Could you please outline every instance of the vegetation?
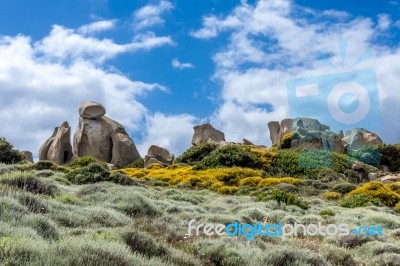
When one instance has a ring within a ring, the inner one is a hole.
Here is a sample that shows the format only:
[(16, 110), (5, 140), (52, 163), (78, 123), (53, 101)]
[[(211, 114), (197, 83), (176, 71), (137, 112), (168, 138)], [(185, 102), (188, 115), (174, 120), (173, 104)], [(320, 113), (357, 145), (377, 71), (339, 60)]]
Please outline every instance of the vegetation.
[(207, 156), (217, 148), (217, 145), (212, 143), (206, 142), (205, 143), (201, 143), (195, 146), (190, 147), (189, 149), (185, 151), (182, 155), (176, 158), (176, 163), (183, 163), (191, 165), (193, 165), (199, 162), (200, 162)]
[(400, 171), (400, 145), (398, 144), (396, 145), (383, 145), (379, 147), (379, 148), (381, 155), (381, 164), (384, 165), (388, 166), (391, 171)]
[(198, 170), (202, 170), (211, 168), (224, 167), (235, 167), (254, 168), (258, 169), (262, 168), (262, 163), (260, 159), (256, 155), (251, 152), (249, 148), (236, 145), (226, 145), (216, 149), (203, 158), (200, 162), (195, 165), (194, 169)]
[(5, 138), (0, 138), (0, 163), (10, 164), (14, 164), (20, 162), (24, 159), (24, 156), (18, 151), (14, 149), (13, 145), (8, 142)]
[[(398, 265), (399, 252), (400, 182), (385, 184), (376, 181), (359, 184), (351, 182), (355, 173), (350, 167), (351, 160), (340, 154), (289, 149), (285, 150), (269, 149), (231, 145), (212, 149), (204, 144), (179, 157), (179, 162), (167, 167), (156, 164), (146, 169), (135, 163), (131, 167), (110, 172), (105, 165), (92, 158), (80, 158), (65, 166), (59, 166), (47, 161), (28, 164), (0, 164), (0, 260), (3, 265), (196, 265)], [(215, 223), (229, 224), (234, 222), (254, 224), (260, 221), (271, 223), (336, 224), (347, 223), (352, 229), (365, 225), (381, 225), (384, 229), (384, 236), (304, 236), (300, 234), (283, 240), (279, 237), (255, 236), (253, 240), (247, 242), (244, 236), (231, 237), (227, 236), (186, 235), (188, 222), (195, 218), (196, 224)], [(228, 154), (232, 156), (233, 160), (228, 160)]]

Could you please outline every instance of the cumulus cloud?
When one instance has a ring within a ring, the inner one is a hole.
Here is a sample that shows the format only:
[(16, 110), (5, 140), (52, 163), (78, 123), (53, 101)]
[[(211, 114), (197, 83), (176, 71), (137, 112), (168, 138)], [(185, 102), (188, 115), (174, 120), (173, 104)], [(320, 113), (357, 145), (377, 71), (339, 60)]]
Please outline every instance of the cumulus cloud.
[(173, 5), (168, 1), (162, 0), (157, 5), (151, 4), (147, 5), (137, 10), (132, 14), (133, 20), (132, 26), (136, 30), (140, 30), (151, 27), (157, 25), (163, 25), (165, 21), (162, 17), (163, 14), (173, 9)]
[(161, 113), (157, 113), (153, 115), (150, 115), (146, 118), (145, 131), (146, 132), (141, 142), (138, 146), (139, 153), (143, 156), (147, 153), (148, 148), (152, 145), (157, 145), (166, 148), (177, 156), (187, 149), (191, 146), (191, 140), (193, 133), (193, 127), (196, 123), (198, 121), (196, 117), (188, 114), (172, 115), (166, 115)]
[(185, 63), (181, 62), (176, 58), (174, 58), (171, 63), (171, 64), (173, 67), (173, 68), (182, 70), (183, 69), (194, 68), (195, 66), (191, 63)]
[[(379, 34), (390, 26), (390, 19), (386, 14), (379, 15), (377, 24), (369, 18), (355, 17), (341, 11), (331, 10), (319, 12), (300, 6), (289, 0), (279, 1), (258, 1), (252, 5), (244, 1), (226, 15), (209, 15), (204, 17), (202, 27), (190, 33), (194, 38), (207, 39), (217, 37), (222, 31), (227, 34), (226, 45), (212, 56), (216, 66), (214, 78), (222, 84), (221, 98), (222, 103), (213, 114), (212, 122), (225, 132), (229, 140), (238, 141), (245, 137), (257, 143), (269, 144), (267, 122), (273, 120), (279, 120), (291, 116), (294, 106), (289, 106), (286, 86), (286, 82), (289, 78), (315, 76), (366, 69), (375, 70), (377, 74), (383, 124), (382, 136), (386, 142), (399, 141), (400, 123), (393, 117), (400, 114), (393, 111), (394, 103), (399, 100), (400, 94), (395, 86), (400, 82), (400, 75), (396, 74), (395, 63), (400, 54), (398, 50), (379, 44), (374, 44), (374, 40), (386, 37)], [(353, 69), (349, 68), (365, 50), (370, 50), (374, 56)], [(345, 54), (339, 50), (339, 41), (344, 39), (349, 43)], [(323, 122), (329, 114), (315, 110), (315, 117)], [(316, 57), (329, 59), (329, 65), (315, 58)], [(315, 106), (326, 104), (326, 102), (317, 102)]]
[(95, 38), (90, 36), (85, 36), (80, 32), (94, 32), (112, 25), (108, 22), (86, 25), (77, 30), (54, 26), (50, 34), (37, 42), (33, 42), (29, 36), (0, 36), (0, 118), (2, 122), (0, 129), (0, 135), (10, 140), (17, 148), (31, 150), (36, 158), (40, 146), (51, 134), (54, 127), (60, 125), (64, 120), (68, 121), (74, 130), (77, 124), (78, 116), (78, 109), (81, 101), (88, 99), (97, 101), (105, 105), (108, 116), (117, 120), (127, 127), (130, 132), (141, 132), (140, 128), (145, 119), (150, 113), (145, 106), (136, 100), (137, 96), (145, 94), (154, 90), (168, 90), (163, 86), (156, 83), (148, 83), (132, 80), (117, 71), (105, 70), (99, 63), (120, 53), (132, 52), (142, 49), (150, 49), (170, 43), (169, 37), (157, 37), (153, 35), (141, 36), (131, 43), (117, 44), (112, 40)]
[(35, 53), (41, 53), (46, 57), (61, 60), (74, 60), (78, 58), (89, 60), (93, 62), (101, 63), (108, 59), (112, 58), (119, 54), (130, 52), (135, 52), (139, 50), (147, 50), (159, 47), (165, 45), (172, 45), (173, 42), (170, 36), (163, 36), (159, 37), (152, 33), (143, 34), (135, 36), (131, 43), (119, 44), (110, 39), (105, 38), (101, 39), (90, 36), (86, 36), (80, 33), (84, 28), (87, 33), (90, 29), (93, 33), (94, 28), (99, 29), (99, 26), (93, 26), (93, 23), (80, 28), (80, 30), (68, 29), (58, 25), (54, 25), (49, 35), (34, 44)]
[(91, 34), (109, 30), (115, 27), (116, 21), (117, 20), (100, 20), (102, 21), (97, 21), (83, 26), (78, 29), (78, 32), (82, 34)]

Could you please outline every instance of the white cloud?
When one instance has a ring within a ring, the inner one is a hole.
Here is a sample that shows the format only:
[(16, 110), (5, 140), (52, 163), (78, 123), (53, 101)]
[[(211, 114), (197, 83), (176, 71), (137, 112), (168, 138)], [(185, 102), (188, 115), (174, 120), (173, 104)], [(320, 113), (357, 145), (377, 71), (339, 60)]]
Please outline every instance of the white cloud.
[(172, 153), (178, 156), (185, 150), (191, 146), (191, 139), (193, 135), (193, 127), (197, 120), (194, 116), (186, 114), (176, 115), (168, 115), (157, 113), (153, 115), (150, 115), (146, 118), (145, 135), (142, 142), (138, 146), (139, 151), (142, 156), (146, 155), (148, 148), (152, 145), (156, 145), (168, 149)]
[(157, 25), (163, 25), (165, 21), (161, 16), (166, 12), (173, 9), (173, 5), (168, 1), (162, 0), (156, 5), (150, 4), (143, 7), (137, 10), (132, 14), (133, 18), (133, 22), (132, 25), (135, 30), (140, 30), (151, 27)]
[[(396, 87), (400, 80), (400, 76), (395, 65), (400, 55), (400, 51), (390, 47), (374, 45), (372, 40), (385, 37), (379, 34), (390, 26), (390, 17), (384, 14), (379, 16), (378, 26), (369, 18), (353, 17), (349, 14), (334, 10), (318, 12), (296, 5), (292, 1), (284, 0), (281, 1), (257, 1), (254, 5), (243, 2), (232, 11), (224, 16), (206, 16), (203, 20), (203, 27), (191, 33), (194, 38), (206, 39), (216, 37), (222, 32), (226, 32), (228, 36), (226, 45), (213, 56), (216, 67), (214, 78), (222, 83), (221, 106), (213, 113), (212, 122), (224, 132), (231, 141), (239, 141), (244, 137), (260, 144), (269, 144), (267, 123), (272, 120), (280, 120), (289, 116), (288, 99), (286, 93), (286, 82), (289, 78), (314, 76), (350, 70), (342, 67), (342, 59), (339, 49), (339, 40), (346, 39), (348, 46), (345, 61), (345, 67), (352, 65), (363, 52), (370, 49), (375, 56), (375, 60), (371, 59), (354, 69), (376, 69), (379, 84), (383, 127), (382, 136), (386, 142), (400, 141), (400, 122), (395, 117), (400, 115), (393, 107), (400, 99), (400, 93)], [(328, 55), (334, 66), (339, 66), (336, 70), (315, 59), (318, 54)], [(315, 117), (324, 120), (328, 114), (315, 111)], [(338, 22), (324, 17), (323, 16), (339, 18)], [(323, 102), (315, 104), (327, 104)]]
[[(73, 29), (67, 29), (58, 25), (54, 25), (50, 33), (50, 34), (34, 45), (35, 52), (44, 54), (44, 56), (59, 60), (82, 59), (87, 59), (99, 63), (103, 62), (108, 59), (112, 58), (119, 54), (141, 50), (147, 50), (159, 47), (165, 45), (170, 45), (174, 44), (170, 36), (165, 36), (159, 37), (151, 33), (136, 36), (131, 43), (119, 44), (110, 39), (100, 39), (93, 37), (83, 35)], [(90, 28), (92, 24), (81, 27), (82, 28), (88, 27)]]
[[(79, 104), (83, 100), (94, 100), (106, 105), (107, 115), (125, 125), (130, 132), (142, 132), (140, 129), (145, 117), (150, 114), (146, 107), (136, 100), (137, 96), (156, 90), (167, 90), (161, 85), (132, 80), (118, 72), (105, 69), (97, 63), (122, 53), (133, 52), (142, 49), (151, 49), (170, 42), (169, 37), (157, 37), (153, 35), (140, 36), (130, 44), (116, 44), (113, 40), (105, 39), (99, 39), (88, 36), (81, 35), (78, 30), (69, 29), (59, 26), (54, 26), (49, 36), (35, 43), (27, 36), (0, 36), (0, 118), (2, 122), (0, 129), (0, 135), (10, 140), (18, 149), (31, 150), (36, 158), (41, 144), (51, 135), (55, 126), (59, 126), (65, 120), (69, 122), (74, 132), (77, 124)], [(80, 29), (104, 28), (104, 26), (82, 26)]]
[(115, 27), (116, 21), (117, 20), (100, 20), (102, 21), (97, 21), (83, 26), (78, 29), (78, 32), (82, 34), (89, 34), (96, 33), (109, 30)]
[(195, 66), (191, 63), (185, 63), (181, 62), (176, 58), (174, 58), (171, 63), (171, 65), (174, 67), (172, 68), (183, 70), (181, 69), (195, 68)]
[(385, 30), (389, 28), (391, 24), (391, 20), (389, 15), (387, 14), (379, 14), (378, 17), (378, 22), (377, 26), (379, 30)]

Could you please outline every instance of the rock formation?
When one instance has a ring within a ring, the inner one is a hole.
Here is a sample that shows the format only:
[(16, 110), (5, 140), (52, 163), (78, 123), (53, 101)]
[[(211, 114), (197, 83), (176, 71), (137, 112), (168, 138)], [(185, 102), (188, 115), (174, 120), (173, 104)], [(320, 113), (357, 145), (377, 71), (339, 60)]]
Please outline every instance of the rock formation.
[(224, 133), (214, 128), (211, 124), (207, 123), (208, 124), (198, 125), (194, 127), (194, 134), (192, 138), (192, 144), (195, 145), (206, 142), (210, 142), (218, 144), (222, 142), (225, 142), (225, 137)]
[(352, 130), (348, 130), (344, 136), (343, 131), (336, 132), (332, 132), (328, 126), (321, 123), (317, 119), (303, 118), (296, 118), (294, 119), (285, 119), (280, 122), (272, 121), (268, 123), (272, 144), (276, 144), (285, 139), (285, 134), (298, 132), (294, 135), (293, 135), (289, 146), (292, 148), (321, 149), (325, 149), (341, 153), (346, 153), (347, 151), (356, 150), (366, 145), (377, 145), (382, 144), (382, 140), (376, 134), (363, 129), (357, 128)]
[(79, 111), (80, 117), (78, 127), (74, 135), (74, 155), (80, 157), (87, 156), (91, 156), (98, 159), (103, 162), (110, 163), (118, 167), (122, 167), (133, 162), (141, 157), (133, 141), (126, 132), (124, 127), (117, 122), (105, 116), (106, 110), (101, 104), (90, 101), (85, 101), (81, 103)]
[(170, 153), (167, 149), (155, 145), (151, 145), (148, 150), (148, 154), (145, 156), (144, 163), (145, 168), (148, 168), (151, 164), (158, 163), (164, 166), (166, 166), (171, 165), (174, 159), (174, 155)]
[(33, 156), (32, 152), (28, 151), (21, 151), (21, 154), (26, 158), (24, 159), (32, 163), (34, 162), (33, 160)]
[(365, 145), (369, 145), (374, 146), (379, 145), (384, 143), (378, 135), (367, 130), (362, 128), (356, 128), (351, 130), (347, 130), (345, 134), (343, 139), (346, 143), (347, 148), (353, 150), (359, 149), (361, 147)]
[(51, 137), (44, 143), (40, 149), (39, 154), (39, 160), (48, 160), (53, 162), (57, 164), (64, 164), (70, 161), (72, 157), (73, 153), (72, 152), (72, 148), (70, 140), (71, 134), (71, 128), (68, 123), (68, 122), (64, 121), (60, 127), (56, 127)]

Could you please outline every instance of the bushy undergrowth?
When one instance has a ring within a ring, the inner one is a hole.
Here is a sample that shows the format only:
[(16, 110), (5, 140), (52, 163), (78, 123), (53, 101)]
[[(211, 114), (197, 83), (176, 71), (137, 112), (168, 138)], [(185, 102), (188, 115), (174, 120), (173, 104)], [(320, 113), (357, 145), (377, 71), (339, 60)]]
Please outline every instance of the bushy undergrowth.
[(373, 197), (366, 194), (355, 194), (357, 195), (352, 195), (347, 197), (340, 202), (340, 206), (348, 208), (365, 207), (369, 205), (383, 206), (382, 205), (384, 204), (378, 199)]
[(236, 167), (253, 168), (258, 169), (262, 168), (262, 163), (259, 157), (252, 153), (249, 148), (236, 145), (226, 145), (216, 149), (207, 155), (199, 162), (193, 168), (197, 170), (202, 170), (211, 168), (226, 167)]
[(372, 181), (372, 182), (367, 183), (350, 192), (349, 195), (351, 196), (353, 195), (364, 194), (376, 199), (379, 199), (381, 202), (390, 207), (395, 206), (400, 200), (400, 195), (391, 190), (390, 187), (386, 186), (381, 183), (376, 181)]
[(14, 149), (13, 145), (8, 142), (5, 138), (0, 138), (0, 163), (10, 164), (14, 164), (20, 162), (24, 159), (24, 156), (18, 151)]
[(191, 165), (193, 165), (201, 161), (212, 152), (217, 148), (217, 145), (212, 143), (206, 142), (205, 143), (201, 143), (195, 146), (190, 147), (190, 148), (183, 153), (183, 154), (176, 158), (176, 163), (183, 163)]
[(400, 171), (400, 145), (398, 144), (396, 145), (383, 145), (379, 146), (379, 149), (381, 153), (381, 164), (384, 165), (388, 166), (391, 171)]

